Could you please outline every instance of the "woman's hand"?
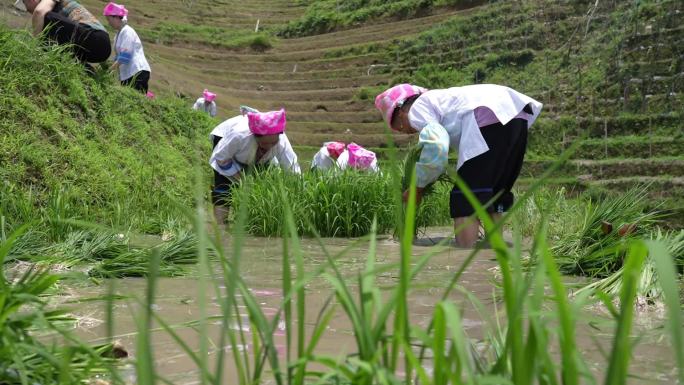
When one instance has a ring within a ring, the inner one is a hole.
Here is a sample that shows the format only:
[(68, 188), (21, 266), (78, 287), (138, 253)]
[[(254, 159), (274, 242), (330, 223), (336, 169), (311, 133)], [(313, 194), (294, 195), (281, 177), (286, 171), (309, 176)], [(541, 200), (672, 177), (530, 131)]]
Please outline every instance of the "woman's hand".
[[(420, 204), (421, 200), (422, 200), (423, 192), (424, 188), (422, 188), (418, 187), (417, 189), (416, 187), (416, 205)], [(408, 202), (410, 192), (408, 189), (402, 193), (402, 200), (404, 203)]]

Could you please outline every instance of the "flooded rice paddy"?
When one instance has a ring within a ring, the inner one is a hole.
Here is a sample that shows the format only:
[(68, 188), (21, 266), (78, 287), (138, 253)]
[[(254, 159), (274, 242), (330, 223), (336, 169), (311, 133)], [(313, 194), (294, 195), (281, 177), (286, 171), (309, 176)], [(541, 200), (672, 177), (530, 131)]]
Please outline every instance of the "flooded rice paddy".
[[(202, 318), (200, 303), (206, 300), (208, 316), (220, 316), (221, 310), (214, 291), (207, 287), (202, 296), (202, 286), (212, 280), (223, 282), (220, 266), (216, 266), (211, 276), (201, 276), (197, 271), (186, 277), (160, 279), (153, 309), (169, 324), (178, 326), (176, 331), (192, 349), (200, 349), (199, 328), (193, 322)], [(462, 290), (455, 290), (449, 297), (463, 309), (463, 323), (466, 333), (478, 346), (491, 330), (491, 323), (503, 307), (498, 301), (496, 263), (492, 250), (483, 250), (465, 272), (459, 283)], [(633, 334), (640, 339), (632, 358), (630, 384), (676, 384), (676, 370), (667, 332), (662, 326), (662, 311), (639, 312)], [(282, 302), (282, 240), (277, 238), (247, 238), (244, 245), (240, 273), (250, 286), (267, 316), (274, 316)], [(455, 272), (468, 255), (468, 250), (446, 248), (433, 257), (415, 281), (408, 299), (412, 324), (426, 327), (441, 296)], [(577, 322), (578, 343), (591, 372), (600, 379), (607, 366), (604, 354), (610, 351), (613, 330), (608, 315), (599, 309), (587, 309)], [(158, 374), (178, 384), (199, 384), (199, 373), (195, 364), (165, 331), (155, 331), (151, 335)], [(339, 306), (315, 353), (339, 357), (355, 351), (355, 342), (350, 322)], [(356, 275), (364, 266), (369, 243), (346, 239), (324, 239), (323, 244), (332, 255), (354, 245), (338, 262), (343, 274), (356, 283)], [(113, 335), (135, 357), (136, 324), (133, 315), (140, 311), (140, 305), (132, 299), (117, 301), (114, 305)], [(101, 341), (106, 334), (104, 305), (100, 302), (85, 302), (78, 305), (79, 335), (90, 341)], [(316, 317), (334, 292), (323, 278), (317, 278), (306, 286), (307, 332), (311, 333)], [(389, 237), (377, 241), (377, 265), (395, 264), (399, 258), (399, 244)], [(306, 269), (313, 272), (326, 262), (318, 241), (304, 239), (301, 244), (306, 257)], [(130, 278), (112, 281), (118, 294), (140, 298), (145, 294), (147, 280)], [(208, 325), (210, 363), (214, 361), (219, 348), (220, 319), (209, 319)], [(397, 284), (397, 269), (393, 268), (377, 276), (378, 285), (388, 290)], [(71, 294), (85, 298), (104, 294), (106, 285), (74, 288)], [(275, 336), (278, 353), (284, 358), (286, 339), (282, 321)], [(434, 229), (418, 244), (427, 245), (447, 234), (449, 230)], [(234, 376), (230, 346), (224, 346), (228, 381)], [(417, 259), (431, 249), (427, 246), (414, 246), (413, 254)], [(249, 323), (244, 315), (241, 326), (250, 340)], [(123, 371), (131, 383), (135, 382), (133, 368)], [(238, 349), (253, 349), (250, 344)], [(549, 311), (555, 311), (555, 307), (549, 306)], [(473, 305), (474, 299), (481, 305)]]

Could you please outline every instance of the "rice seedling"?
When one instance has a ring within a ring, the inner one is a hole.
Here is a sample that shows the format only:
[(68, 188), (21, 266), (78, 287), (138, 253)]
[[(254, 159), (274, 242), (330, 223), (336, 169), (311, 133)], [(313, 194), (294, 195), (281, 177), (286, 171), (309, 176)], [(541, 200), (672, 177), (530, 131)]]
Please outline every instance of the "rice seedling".
[[(363, 173), (353, 170), (335, 173), (308, 173), (298, 176), (284, 174), (277, 170), (270, 169), (249, 175), (242, 184), (250, 189), (250, 195), (234, 194), (232, 204), (238, 211), (243, 204), (247, 207), (248, 213), (247, 231), (251, 234), (261, 236), (282, 235), (282, 220), (284, 213), (280, 200), (279, 193), (273, 186), (282, 185), (288, 193), (289, 201), (297, 229), (300, 234), (310, 236), (316, 234), (326, 237), (357, 237), (369, 234), (374, 217), (377, 221), (377, 233), (385, 233), (394, 229), (396, 204), (393, 198), (393, 182), (390, 174)], [(443, 196), (427, 197), (424, 203), (425, 210), (419, 212), (418, 223), (424, 226), (444, 224), (448, 222), (448, 210), (444, 209), (446, 200)]]
[(103, 230), (87, 229), (89, 230), (77, 230), (67, 233), (63, 241), (47, 245), (40, 243), (32, 247), (23, 245), (30, 245), (34, 238), (32, 230), (27, 231), (24, 235), (18, 238), (17, 243), (22, 242), (12, 247), (9, 254), (11, 258), (49, 265), (58, 265), (65, 269), (88, 267), (88, 275), (95, 277), (133, 277), (146, 276), (148, 272), (148, 265), (153, 253), (158, 253), (161, 259), (158, 273), (163, 276), (178, 276), (187, 273), (187, 266), (194, 265), (197, 261), (197, 239), (195, 234), (182, 229), (176, 229), (173, 234), (167, 234), (168, 239), (152, 246), (135, 245), (127, 235)]
[[(649, 254), (638, 276), (636, 294), (640, 304), (645, 304), (663, 301), (663, 292), (658, 275), (655, 260)], [(682, 273), (684, 265), (684, 230), (677, 231), (664, 231), (658, 228), (653, 233), (650, 238), (663, 246), (668, 254), (672, 256), (678, 274)], [(576, 292), (580, 296), (583, 292), (594, 293), (598, 292), (607, 294), (612, 297), (617, 297), (623, 284), (624, 266), (615, 272), (606, 277), (591, 283)], [(625, 250), (616, 250), (615, 253), (623, 253)]]
[(185, 266), (196, 264), (198, 260), (197, 255), (197, 239), (194, 234), (187, 232), (181, 232), (172, 238), (153, 247), (139, 248), (127, 246), (125, 251), (117, 247), (117, 251), (124, 251), (116, 254), (97, 254), (91, 261), (99, 261), (89, 271), (89, 275), (97, 277), (124, 277), (145, 276), (149, 274), (148, 267), (151, 259), (157, 254), (159, 261), (157, 268), (159, 276), (178, 276), (187, 273)]
[[(553, 252), (557, 258), (562, 273), (584, 275), (591, 277), (606, 277), (620, 268), (623, 262), (624, 254), (614, 250), (622, 250), (619, 245), (624, 245), (631, 240), (648, 236), (653, 227), (662, 216), (657, 210), (644, 210), (647, 199), (647, 185), (631, 189), (620, 195), (611, 195), (597, 201), (589, 200), (586, 204), (585, 211), (576, 214), (582, 217), (582, 221), (577, 231), (568, 233), (554, 243)], [(606, 229), (605, 223), (609, 223), (617, 230), (604, 233)]]

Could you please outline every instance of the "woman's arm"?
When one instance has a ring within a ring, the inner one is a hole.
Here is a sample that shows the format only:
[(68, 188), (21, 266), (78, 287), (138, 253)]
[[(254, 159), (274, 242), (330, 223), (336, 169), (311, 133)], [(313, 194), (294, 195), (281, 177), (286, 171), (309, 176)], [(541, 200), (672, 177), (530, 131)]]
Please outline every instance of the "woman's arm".
[(44, 26), (44, 20), (47, 13), (52, 11), (56, 4), (56, 0), (41, 0), (41, 2), (37, 5), (32, 14), (33, 35), (38, 36), (42, 33)]
[(283, 141), (283, 148), (278, 151), (276, 155), (276, 159), (278, 160), (280, 167), (284, 170), (298, 174), (301, 174), (301, 170), (297, 160), (297, 156), (292, 147), (286, 135), (282, 133), (281, 141)]
[(420, 132), (419, 139), (419, 143), (422, 147), (421, 154), (419, 160), (416, 164), (416, 182), (417, 187), (422, 188), (435, 181), (444, 173), (448, 161), (449, 141), (449, 136), (445, 128), (437, 123), (431, 123), (424, 127)]
[(229, 133), (220, 140), (212, 154), (210, 162), (216, 161), (219, 166), (226, 166), (232, 162), (233, 158), (238, 152), (242, 148), (247, 144), (245, 142), (248, 138), (234, 131)]

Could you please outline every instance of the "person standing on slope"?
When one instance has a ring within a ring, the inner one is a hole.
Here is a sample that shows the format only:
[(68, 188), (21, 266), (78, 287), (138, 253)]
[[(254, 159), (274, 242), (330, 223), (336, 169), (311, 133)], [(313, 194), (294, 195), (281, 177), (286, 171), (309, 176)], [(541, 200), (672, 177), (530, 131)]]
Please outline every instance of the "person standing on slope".
[[(512, 206), (514, 198), (511, 190), (520, 172), (526, 150), (528, 130), (540, 113), (543, 105), (535, 100), (508, 87), (490, 84), (482, 84), (433, 90), (428, 90), (411, 84), (399, 84), (385, 91), (376, 97), (374, 104), (392, 130), (410, 134), (419, 133), (419, 144), (422, 148), (420, 158), (416, 165), (416, 198), (420, 201), (424, 187), (433, 182), (446, 170), (449, 149), (458, 151), (457, 173), (483, 205), (496, 198), (487, 209), (495, 221)], [(459, 247), (473, 247), (478, 239), (480, 222), (474, 215), (474, 209), (458, 187), (454, 185), (450, 198), (450, 211), (456, 228), (462, 228), (454, 237)], [(409, 191), (404, 191), (404, 201), (408, 199)]]
[(142, 43), (138, 35), (133, 28), (129, 26), (127, 21), (128, 11), (125, 6), (110, 2), (104, 8), (103, 13), (106, 17), (109, 25), (117, 31), (114, 46), (116, 55), (115, 60), (111, 67), (111, 70), (118, 70), (121, 84), (125, 86), (130, 86), (144, 94), (148, 92), (151, 71), (150, 66), (144, 54)]

